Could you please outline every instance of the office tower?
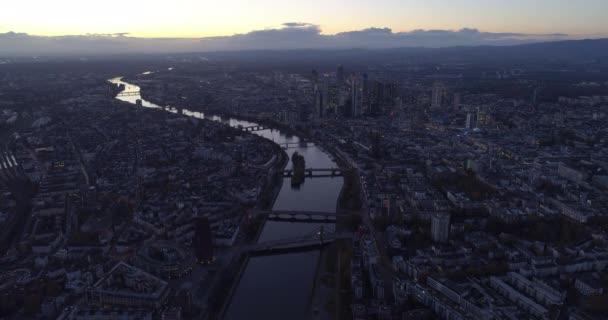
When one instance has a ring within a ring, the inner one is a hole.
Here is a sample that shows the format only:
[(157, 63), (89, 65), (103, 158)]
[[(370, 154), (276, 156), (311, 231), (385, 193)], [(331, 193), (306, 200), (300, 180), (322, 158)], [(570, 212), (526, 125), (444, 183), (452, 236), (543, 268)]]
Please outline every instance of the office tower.
[(342, 65), (339, 65), (337, 71), (336, 75), (337, 81), (339, 85), (343, 83), (344, 83), (345, 78), (344, 77), (344, 69)]
[(350, 115), (353, 117), (359, 117), (361, 114), (361, 94), (359, 84), (359, 82), (356, 75), (353, 75), (351, 83), (351, 108)]
[(533, 106), (537, 106), (538, 100), (539, 88), (534, 88), (532, 96), (532, 102)]
[(197, 260), (201, 263), (209, 263), (214, 260), (213, 241), (209, 222), (208, 218), (204, 217), (200, 217), (195, 220), (195, 234), (193, 239), (192, 244), (195, 250)]
[(313, 69), (312, 72), (312, 77), (313, 89), (316, 89), (318, 84), (319, 79), (319, 75), (317, 71), (318, 70)]
[(453, 103), (453, 107), (456, 111), (457, 110), (460, 108), (461, 102), (461, 97), (460, 93), (456, 93), (454, 94)]
[(334, 110), (334, 113), (336, 109), (337, 110), (340, 100), (340, 91), (338, 86), (333, 85), (329, 86), (328, 86), (323, 98), (324, 104), (324, 109)]
[(473, 119), (474, 115), (471, 113), (467, 113), (466, 122), (466, 129), (469, 130), (473, 129)]
[(381, 114), (384, 107), (391, 107), (395, 106), (396, 99), (397, 95), (397, 86), (393, 83), (385, 82), (376, 80), (371, 82), (370, 86), (369, 97), (369, 113), (373, 115), (377, 115)]
[(370, 92), (369, 77), (367, 73), (364, 73), (362, 77), (362, 91), (361, 98), (362, 112), (369, 108), (369, 94)]
[(447, 242), (449, 236), (450, 222), (450, 215), (447, 213), (436, 213), (432, 215), (431, 235), (433, 241), (441, 243), (443, 242)]
[(435, 83), (432, 89), (431, 108), (434, 109), (439, 109), (442, 107), (443, 97), (445, 93), (445, 87), (440, 83)]
[(324, 98), (323, 93), (318, 88), (315, 92), (315, 101), (314, 118), (317, 119), (322, 119), (324, 116)]
[(369, 103), (370, 105), (369, 109), (369, 113), (373, 115), (377, 115), (380, 113), (380, 109), (382, 105), (382, 97), (384, 94), (384, 88), (382, 83), (378, 81), (373, 81), (371, 85), (370, 92)]

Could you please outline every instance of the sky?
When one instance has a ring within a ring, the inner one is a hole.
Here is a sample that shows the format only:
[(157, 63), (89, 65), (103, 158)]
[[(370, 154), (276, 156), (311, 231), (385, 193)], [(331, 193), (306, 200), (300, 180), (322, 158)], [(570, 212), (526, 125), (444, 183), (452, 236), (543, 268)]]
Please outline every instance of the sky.
[(225, 36), (257, 30), (277, 28), (286, 22), (304, 22), (318, 25), (324, 35), (373, 27), (383, 28), (388, 27), (395, 31), (409, 31), (417, 29), (433, 29), (456, 30), (463, 28), (475, 28), (490, 32), (547, 33), (565, 33), (573, 35), (594, 37), (608, 36), (608, 24), (604, 18), (608, 9), (608, 1), (604, 0), (369, 0), (314, 0), (298, 1), (275, 0), (35, 0), (19, 0), (15, 1), (3, 1), (0, 12), (0, 32), (14, 31), (36, 35), (51, 36), (85, 34), (129, 33), (137, 37), (196, 37)]
[(286, 0), (17, 0), (0, 4), (0, 55), (82, 53), (111, 53), (168, 52), (275, 49), (332, 48), (444, 47), (462, 45), (508, 45), (532, 42), (571, 39), (608, 37), (608, 23), (604, 20), (608, 8), (608, 0), (310, 0), (298, 2)]

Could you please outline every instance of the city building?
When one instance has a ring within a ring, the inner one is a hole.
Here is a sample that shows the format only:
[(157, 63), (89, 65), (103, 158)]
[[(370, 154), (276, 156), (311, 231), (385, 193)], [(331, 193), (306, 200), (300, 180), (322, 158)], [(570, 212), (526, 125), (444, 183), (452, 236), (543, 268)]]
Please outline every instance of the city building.
[(433, 241), (441, 243), (441, 242), (445, 242), (448, 240), (450, 228), (450, 215), (447, 213), (436, 213), (432, 215), (431, 228), (431, 236)]
[(443, 100), (446, 93), (446, 89), (444, 85), (440, 83), (435, 83), (432, 88), (431, 101), (431, 109), (435, 110), (437, 109), (441, 109), (443, 105)]
[(208, 218), (204, 217), (196, 218), (195, 225), (195, 233), (194, 238), (192, 244), (194, 248), (196, 253), (196, 257), (199, 263), (210, 263), (215, 259), (214, 255), (213, 244), (213, 239)]
[(86, 290), (86, 300), (89, 305), (98, 306), (120, 306), (134, 308), (146, 308), (158, 310), (163, 307), (169, 295), (169, 286), (166, 282), (144, 271), (129, 265), (123, 262), (119, 262), (110, 271), (91, 287)]
[(358, 117), (361, 115), (362, 103), (362, 98), (361, 89), (358, 77), (353, 74), (351, 81), (351, 104), (350, 113), (351, 117)]
[(136, 257), (136, 266), (148, 272), (160, 277), (167, 279), (183, 276), (192, 270), (195, 260), (192, 254), (187, 250), (175, 244), (163, 240), (142, 246), (138, 251)]
[(340, 85), (344, 83), (345, 79), (344, 67), (340, 64), (338, 67), (336, 75), (336, 79), (339, 86)]

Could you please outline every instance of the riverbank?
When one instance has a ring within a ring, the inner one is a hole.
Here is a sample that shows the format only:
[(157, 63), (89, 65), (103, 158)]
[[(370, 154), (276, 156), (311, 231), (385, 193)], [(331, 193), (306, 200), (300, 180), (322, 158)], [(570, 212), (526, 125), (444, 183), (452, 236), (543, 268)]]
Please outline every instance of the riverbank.
[[(292, 304), (295, 308), (282, 310), (289, 313), (316, 300), (328, 300), (322, 294), (318, 295), (311, 284), (317, 283), (318, 273), (326, 268), (321, 268), (318, 260), (321, 254), (326, 257), (328, 249), (314, 250), (303, 254), (290, 253), (252, 258), (249, 254), (239, 251), (238, 246), (257, 242), (261, 237), (302, 236), (312, 231), (316, 232), (317, 225), (304, 223), (296, 225), (285, 222), (274, 222), (265, 230), (268, 225), (262, 216), (253, 220), (248, 237), (240, 240), (234, 248), (230, 248), (214, 267), (215, 274), (208, 288), (207, 301), (210, 318), (220, 318), (235, 311), (230, 308), (242, 309), (253, 314), (264, 314), (269, 307), (263, 307), (264, 303), (254, 308), (249, 308), (253, 302), (246, 300), (256, 296), (258, 301), (275, 303), (279, 301), (286, 306)], [(344, 181), (351, 178), (347, 176), (342, 179), (323, 178), (307, 180), (302, 190), (292, 190), (284, 183), (283, 172), (289, 162), (289, 155), (293, 150), (285, 150), (281, 147), (303, 141), (314, 142), (309, 133), (269, 119), (261, 119), (252, 116), (231, 114), (222, 110), (213, 110), (182, 105), (173, 105), (169, 108), (173, 112), (183, 111), (187, 115), (227, 123), (233, 127), (258, 125), (272, 129), (261, 131), (258, 135), (272, 142), (276, 153), (281, 155), (277, 162), (269, 169), (266, 181), (255, 206), (251, 210), (269, 211), (278, 206), (280, 210), (294, 210), (328, 212), (334, 211), (340, 216), (344, 211), (341, 204), (345, 193)], [(316, 142), (316, 146), (295, 148), (300, 152), (308, 153), (314, 168), (340, 167), (346, 171), (350, 166), (331, 148)], [(161, 109), (162, 97), (153, 97), (132, 84), (130, 89), (139, 90), (143, 105)], [(276, 289), (255, 293), (245, 300), (243, 290), (247, 292), (262, 285)], [(305, 288), (307, 296), (303, 297), (293, 289), (297, 286)], [(294, 276), (304, 274), (311, 276), (310, 281), (303, 283), (302, 277), (288, 278)], [(333, 302), (342, 310), (342, 299), (338, 299)], [(343, 275), (345, 271), (340, 268), (334, 273)], [(352, 247), (350, 241), (346, 241), (348, 247)], [(258, 268), (259, 264), (265, 264), (264, 268)], [(337, 251), (333, 250), (328, 255), (332, 255)], [(314, 266), (306, 267), (314, 261)], [(323, 271), (323, 276), (327, 277), (327, 273)], [(208, 113), (206, 118), (202, 112)], [(276, 301), (269, 299), (274, 296)], [(289, 290), (285, 285), (290, 284)]]
[[(209, 296), (208, 306), (219, 306), (212, 309), (210, 307), (209, 319), (223, 319), (241, 280), (251, 258), (251, 254), (247, 252), (233, 257), (227, 269), (221, 271), (220, 279), (213, 288), (210, 288), (214, 293)], [(256, 205), (254, 210), (267, 211), (271, 210), (279, 194), (283, 184), (282, 173), (290, 159), (285, 151), (274, 143), (275, 151), (279, 158), (268, 172), (267, 180)], [(240, 243), (237, 245), (245, 245), (257, 243), (266, 223), (267, 216), (253, 216), (252, 220), (248, 222), (250, 224), (244, 227), (247, 229), (244, 231), (245, 239), (244, 243)]]
[(350, 305), (351, 303), (350, 268), (353, 250), (351, 242), (346, 240), (338, 240), (322, 250), (315, 277), (315, 285), (307, 319), (321, 320), (342, 319), (351, 319)]
[[(310, 294), (310, 303), (307, 313), (307, 319), (340, 319), (350, 315), (350, 266), (352, 255), (352, 241), (340, 241), (340, 244), (333, 244), (321, 250), (315, 273), (314, 286)], [(339, 151), (331, 147), (327, 147), (312, 138), (306, 133), (298, 131), (283, 124), (278, 125), (273, 121), (237, 115), (226, 112), (220, 115), (227, 118), (237, 118), (263, 125), (274, 129), (280, 126), (279, 130), (288, 131), (296, 136), (305, 136), (305, 140), (314, 142), (316, 146), (331, 155), (332, 159), (343, 172), (343, 181), (337, 201), (335, 209), (337, 220), (335, 227), (337, 232), (344, 231), (355, 231), (361, 223), (361, 187), (358, 173), (344, 156)], [(232, 292), (238, 288), (242, 275), (241, 273), (233, 284)], [(225, 307), (228, 308), (233, 298), (228, 299)], [(211, 112), (216, 115), (221, 112)], [(333, 263), (338, 265), (332, 267)]]

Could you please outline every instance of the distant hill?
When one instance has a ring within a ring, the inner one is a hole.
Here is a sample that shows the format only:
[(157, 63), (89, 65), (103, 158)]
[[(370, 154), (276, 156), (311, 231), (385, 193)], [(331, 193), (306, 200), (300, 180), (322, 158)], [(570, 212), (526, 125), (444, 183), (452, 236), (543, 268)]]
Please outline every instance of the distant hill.
[(509, 46), (469, 46), (438, 48), (404, 48), (382, 49), (344, 49), (272, 50), (240, 51), (184, 54), (187, 56), (203, 56), (212, 60), (228, 60), (236, 62), (266, 65), (278, 65), (303, 63), (317, 66), (332, 65), (339, 63), (354, 65), (391, 64), (407, 62), (432, 63), (458, 62), (465, 63), (488, 64), (537, 63), (562, 63), (573, 64), (594, 62), (608, 63), (608, 39), (595, 39), (591, 40), (573, 40), (537, 43)]
[(226, 62), (254, 69), (272, 67), (301, 68), (305, 69), (312, 68), (324, 69), (333, 68), (339, 64), (347, 66), (352, 70), (364, 66), (397, 65), (412, 64), (410, 65), (462, 64), (485, 67), (524, 65), (588, 65), (599, 66), (604, 70), (608, 70), (608, 39), (589, 39), (533, 43), (516, 45), (478, 46), (462, 46), (438, 48), (412, 47), (381, 49), (304, 49), (282, 50), (256, 50), (178, 53), (169, 54), (163, 53), (95, 54), (82, 56), (78, 54), (40, 57), (19, 57), (6, 60), (0, 59), (0, 68), (6, 61), (11, 62), (54, 61), (52, 60), (71, 61), (76, 59), (84, 61), (128, 61), (142, 63), (158, 61), (170, 62), (187, 61), (207, 63)]

